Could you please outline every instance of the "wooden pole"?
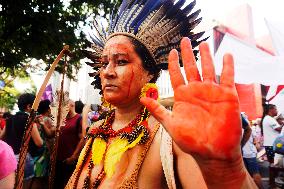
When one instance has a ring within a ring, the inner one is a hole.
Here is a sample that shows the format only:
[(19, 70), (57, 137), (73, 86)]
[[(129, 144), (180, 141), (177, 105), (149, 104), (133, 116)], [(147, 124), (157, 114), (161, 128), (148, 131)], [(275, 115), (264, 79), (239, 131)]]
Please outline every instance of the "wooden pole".
[(64, 46), (64, 47), (60, 53), (52, 64), (46, 76), (36, 97), (32, 106), (32, 109), (27, 122), (23, 136), (22, 141), (19, 158), (19, 163), (18, 161), (16, 176), (15, 189), (22, 189), (23, 187), (24, 172), (25, 164), (27, 153), (29, 142), (31, 135), (31, 131), (33, 126), (33, 122), (36, 115), (37, 108), (38, 108), (41, 97), (42, 96), (46, 86), (55, 68), (60, 60), (63, 56), (64, 54), (68, 52), (69, 46)]

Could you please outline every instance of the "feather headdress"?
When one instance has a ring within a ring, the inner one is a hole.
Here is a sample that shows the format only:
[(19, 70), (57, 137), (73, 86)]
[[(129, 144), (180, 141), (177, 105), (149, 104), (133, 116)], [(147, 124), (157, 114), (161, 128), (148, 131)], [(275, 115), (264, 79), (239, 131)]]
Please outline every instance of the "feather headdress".
[[(157, 68), (165, 68), (167, 63), (167, 57), (170, 50), (174, 49), (180, 50), (179, 44), (182, 37), (188, 37), (191, 39), (192, 47), (194, 48), (203, 40), (199, 40), (205, 32), (193, 33), (193, 29), (201, 22), (201, 18), (197, 18), (201, 10), (192, 11), (197, 1), (193, 0), (189, 5), (184, 6), (186, 0), (178, 0), (175, 4), (173, 0), (123, 0), (118, 12), (115, 17), (111, 14), (109, 26), (107, 31), (103, 26), (96, 21), (94, 23), (94, 34), (90, 34), (90, 36), (93, 41), (92, 52), (87, 53), (87, 57), (91, 59), (94, 63), (87, 63), (97, 71), (100, 66), (99, 58), (101, 55), (106, 41), (116, 35), (123, 35), (131, 37), (135, 39), (144, 45), (152, 56), (154, 58)], [(90, 74), (91, 77), (95, 77), (98, 74), (95, 72)]]

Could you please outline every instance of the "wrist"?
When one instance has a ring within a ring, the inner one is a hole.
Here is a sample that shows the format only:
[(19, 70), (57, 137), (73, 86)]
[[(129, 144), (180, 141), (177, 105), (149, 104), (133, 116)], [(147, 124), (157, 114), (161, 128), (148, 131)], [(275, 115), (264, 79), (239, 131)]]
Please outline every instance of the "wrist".
[(235, 159), (230, 161), (228, 160), (201, 160), (197, 161), (199, 165), (205, 180), (207, 184), (208, 188), (215, 189), (220, 188), (224, 189), (229, 188), (242, 188), (246, 181), (247, 173), (247, 172), (244, 166), (243, 161), (241, 156), (239, 156), (239, 157)]

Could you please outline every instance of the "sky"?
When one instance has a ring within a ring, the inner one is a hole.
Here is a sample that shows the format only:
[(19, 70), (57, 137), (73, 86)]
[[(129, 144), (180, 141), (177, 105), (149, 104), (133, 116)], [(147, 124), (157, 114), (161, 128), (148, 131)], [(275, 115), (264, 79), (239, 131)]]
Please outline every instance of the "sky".
[[(218, 20), (222, 20), (225, 14), (229, 12), (235, 8), (246, 3), (252, 7), (252, 11), (254, 27), (254, 32), (256, 37), (263, 36), (261, 35), (269, 34), (265, 24), (264, 19), (265, 18), (271, 21), (277, 22), (281, 22), (281, 18), (284, 19), (284, 10), (283, 12), (284, 4), (284, 0), (227, 0), (196, 0), (196, 7), (201, 8), (201, 15), (205, 21), (211, 20), (213, 19)], [(186, 1), (191, 2), (191, 0)]]

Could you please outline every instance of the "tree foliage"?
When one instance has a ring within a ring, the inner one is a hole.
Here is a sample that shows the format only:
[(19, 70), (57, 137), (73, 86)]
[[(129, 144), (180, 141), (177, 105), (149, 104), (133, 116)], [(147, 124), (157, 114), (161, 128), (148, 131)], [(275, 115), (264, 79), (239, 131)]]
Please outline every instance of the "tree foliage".
[[(82, 26), (90, 24), (87, 20), (88, 17), (100, 14), (104, 16), (108, 15), (112, 9), (119, 0), (75, 0), (77, 1), (59, 0), (1, 0), (0, 7), (0, 67), (5, 68), (17, 68), (24, 67), (32, 58), (41, 59), (47, 64), (51, 64), (56, 56), (62, 49), (65, 44), (69, 45), (71, 50), (74, 54), (73, 59), (69, 62), (68, 75), (70, 77), (73, 69), (78, 69), (81, 56), (80, 49), (83, 49), (90, 45), (82, 31)], [(62, 68), (58, 67), (59, 72)]]
[[(67, 76), (72, 79), (74, 71), (80, 68), (79, 60), (83, 57), (80, 50), (90, 46), (82, 29), (84, 26), (93, 24), (89, 18), (98, 15), (106, 17), (117, 4), (120, 4), (121, 0), (32, 0), (0, 0), (0, 81), (4, 81), (5, 87), (0, 89), (0, 107), (6, 107), (11, 110), (20, 92), (14, 87), (13, 82), (16, 77), (25, 79), (28, 75), (27, 70), (36, 70), (37, 65), (31, 65), (32, 57), (48, 64), (44, 66), (40, 65), (39, 67), (44, 67), (48, 68), (58, 54), (62, 49), (64, 45), (68, 44), (73, 55), (67, 67)], [(62, 72), (63, 62), (57, 67), (57, 71)]]
[[(36, 89), (31, 80), (26, 70), (30, 68), (24, 67), (26, 68), (13, 69), (7, 68), (4, 73), (0, 75), (0, 81), (4, 81), (5, 86), (1, 86), (0, 91), (0, 108), (4, 108), (11, 111), (17, 101), (17, 99), (20, 94), (20, 92), (26, 92), (33, 93), (33, 95), (36, 91)], [(27, 82), (31, 84), (32, 88), (24, 91), (19, 91), (14, 85), (16, 80), (19, 82), (23, 83), (27, 83)], [(18, 77), (13, 76), (11, 75), (15, 75)], [(0, 67), (0, 71), (1, 73), (1, 69)]]

